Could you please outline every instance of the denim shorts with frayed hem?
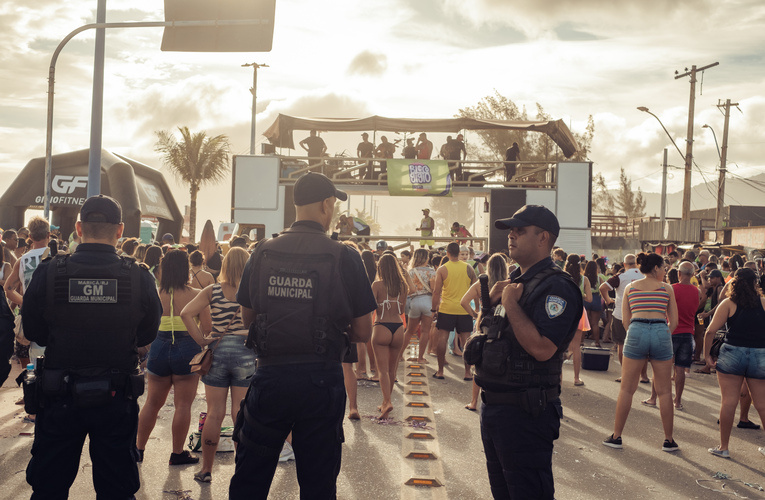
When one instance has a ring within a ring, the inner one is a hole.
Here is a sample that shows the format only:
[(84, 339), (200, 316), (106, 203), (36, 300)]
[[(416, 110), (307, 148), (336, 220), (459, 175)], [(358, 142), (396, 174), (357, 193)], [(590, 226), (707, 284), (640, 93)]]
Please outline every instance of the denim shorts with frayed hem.
[(631, 359), (649, 359), (657, 361), (664, 361), (671, 360), (673, 356), (673, 348), (671, 336), (666, 321), (652, 322), (644, 322), (633, 320), (629, 326), (623, 349), (623, 355)]
[(765, 348), (753, 348), (734, 346), (726, 343), (722, 345), (717, 362), (716, 369), (720, 373), (746, 377), (754, 379), (765, 379)]
[(223, 336), (216, 347), (214, 342), (209, 348), (215, 347), (213, 361), (209, 372), (200, 379), (206, 385), (223, 388), (232, 387), (248, 387), (256, 368), (256, 357), (254, 351), (244, 346), (246, 336), (230, 334)]

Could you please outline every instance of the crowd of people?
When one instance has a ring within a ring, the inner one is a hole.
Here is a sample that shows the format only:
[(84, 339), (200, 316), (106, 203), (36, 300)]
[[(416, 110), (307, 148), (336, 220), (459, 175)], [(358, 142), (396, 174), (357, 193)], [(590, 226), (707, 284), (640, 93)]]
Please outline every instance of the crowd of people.
[[(740, 428), (759, 429), (747, 416), (753, 401), (762, 422), (765, 417), (765, 300), (761, 293), (762, 265), (738, 256), (726, 259), (708, 253), (630, 254), (609, 267), (605, 258), (571, 254), (553, 246), (559, 230), (555, 217), (543, 207), (527, 206), (509, 219), (496, 221), (497, 229), (509, 230), (509, 250), (488, 255), (466, 245), (470, 234), (457, 221), (452, 228), (453, 241), (441, 249), (421, 248), (396, 252), (383, 240), (372, 249), (366, 239), (346, 238), (338, 255), (344, 286), (356, 279), (348, 294), (354, 301), (348, 313), (350, 350), (342, 352), (342, 372), (331, 369), (305, 378), (295, 364), (285, 385), (299, 389), (305, 384), (333, 391), (337, 380), (348, 402), (347, 418), (359, 421), (358, 380), (380, 383), (379, 419), (391, 418), (395, 412), (392, 396), (398, 366), (407, 356), (412, 340), (417, 339), (417, 363), (437, 363), (432, 377), (443, 380), (448, 353), (463, 357), (466, 409), (475, 412), (484, 401), (482, 424), (492, 491), (504, 484), (502, 454), (516, 452), (501, 447), (490, 429), (500, 405), (526, 405), (498, 389), (486, 368), (474, 368), (465, 350), (483, 329), (479, 275), (486, 274), (493, 302), (500, 301), (521, 347), (537, 360), (534, 377), (548, 377), (540, 401), (559, 406), (561, 371), (557, 360), (573, 363), (574, 386), (586, 384), (580, 377), (583, 338), (590, 338), (595, 346), (613, 342), (622, 371), (612, 433), (602, 444), (612, 448), (623, 448), (622, 436), (638, 384), (651, 383), (652, 395), (641, 404), (660, 409), (664, 440), (661, 449), (670, 453), (679, 449), (673, 430), (674, 411), (683, 411), (682, 397), (687, 373), (695, 363), (703, 374), (716, 371), (722, 395), (719, 444), (708, 450), (717, 457), (730, 458), (728, 444), (736, 408), (741, 405)], [(159, 412), (173, 392), (172, 448), (169, 465), (195, 464), (200, 460), (184, 448), (199, 380), (204, 384), (207, 409), (202, 435), (202, 467), (193, 474), (197, 481), (210, 483), (221, 427), (228, 411), (240, 438), (235, 478), (231, 484), (232, 497), (247, 491), (251, 480), (245, 470), (275, 467), (276, 453), (283, 462), (301, 455), (325, 462), (333, 482), (335, 454), (322, 457), (309, 444), (319, 429), (302, 420), (287, 427), (277, 425), (289, 408), (263, 422), (264, 403), (280, 400), (272, 380), (283, 376), (277, 326), (266, 332), (266, 309), (271, 316), (282, 307), (277, 297), (324, 293), (327, 301), (338, 274), (320, 266), (317, 283), (304, 272), (280, 276), (279, 252), (304, 238), (315, 237), (328, 231), (336, 200), (345, 195), (319, 174), (307, 174), (295, 193), (299, 222), (263, 246), (237, 238), (227, 252), (206, 256), (194, 245), (178, 246), (170, 239), (146, 245), (134, 238), (115, 238), (117, 255), (138, 263), (157, 291), (159, 317), (150, 342), (138, 342), (138, 360), (145, 368), (146, 396), (136, 420), (135, 461), (142, 462)], [(71, 253), (79, 244), (77, 234), (63, 242), (44, 218), (34, 217), (25, 229), (4, 231), (0, 276), (10, 306), (22, 308), (34, 271), (50, 255)], [(314, 353), (338, 349), (326, 324), (301, 359), (312, 361)], [(25, 340), (17, 335), (15, 356), (23, 366), (44, 352), (45, 347)], [(191, 370), (190, 361), (205, 348), (214, 352), (212, 364), (202, 377)], [(553, 295), (533, 306), (525, 303), (536, 287), (549, 287), (558, 282)], [(353, 230), (359, 222), (347, 217), (338, 224), (344, 234), (370, 234)], [(433, 222), (423, 209), (423, 239), (432, 235)], [(542, 404), (543, 413), (554, 430), (560, 417)], [(297, 470), (299, 476), (326, 483), (320, 473)], [(374, 316), (369, 335), (364, 334), (363, 319)], [(714, 347), (717, 331), (726, 331), (723, 343)], [(82, 246), (94, 253), (92, 236)], [(326, 303), (323, 308), (342, 309), (345, 305)], [(31, 282), (38, 294), (44, 282)], [(521, 426), (532, 423), (514, 414)], [(336, 404), (319, 413), (337, 411)], [(541, 285), (532, 275), (549, 280)], [(552, 475), (541, 482), (552, 486)], [(568, 326), (551, 328), (564, 320)]]
[[(601, 284), (599, 290), (606, 304), (616, 303), (610, 330), (618, 349), (622, 371), (620, 392), (617, 401), (613, 433), (602, 444), (619, 449), (623, 448), (622, 435), (639, 382), (652, 383), (652, 395), (641, 403), (646, 406), (660, 409), (664, 438), (661, 450), (672, 453), (680, 448), (673, 436), (674, 411), (685, 411), (682, 399), (687, 373), (694, 364), (701, 366), (696, 373), (716, 372), (721, 394), (721, 405), (719, 417), (720, 443), (707, 451), (717, 457), (730, 458), (728, 446), (736, 408), (740, 406), (739, 428), (758, 430), (761, 426), (749, 420), (749, 408), (753, 402), (761, 420), (765, 421), (765, 302), (762, 289), (763, 264), (737, 254), (726, 260), (704, 249), (697, 254), (689, 250), (681, 257), (674, 250), (665, 257), (655, 253), (627, 254), (619, 270)], [(654, 376), (649, 381), (646, 371), (649, 360)], [(765, 446), (757, 449), (765, 456)], [(614, 292), (615, 301), (608, 296)]]
[[(463, 180), (461, 164), (467, 157), (467, 151), (463, 134), (459, 134), (454, 137), (449, 135), (434, 157), (434, 144), (428, 139), (427, 133), (423, 132), (418, 135), (416, 142), (414, 137), (406, 138), (400, 150), (400, 158), (426, 160), (438, 158), (456, 163), (449, 163), (456, 180)], [(377, 146), (369, 140), (369, 134), (365, 132), (361, 134), (362, 141), (358, 143), (356, 150), (356, 157), (360, 159), (393, 159), (396, 155), (401, 139), (390, 141), (386, 135), (380, 136), (380, 142)], [(323, 139), (317, 135), (316, 130), (311, 130), (308, 137), (299, 142), (299, 146), (304, 149), (311, 165), (328, 156), (327, 146)], [(358, 170), (358, 179), (376, 179), (381, 174), (387, 171), (385, 161), (370, 162)], [(520, 156), (508, 153), (507, 158), (518, 160)], [(512, 179), (517, 164), (509, 164), (513, 173), (509, 175)]]

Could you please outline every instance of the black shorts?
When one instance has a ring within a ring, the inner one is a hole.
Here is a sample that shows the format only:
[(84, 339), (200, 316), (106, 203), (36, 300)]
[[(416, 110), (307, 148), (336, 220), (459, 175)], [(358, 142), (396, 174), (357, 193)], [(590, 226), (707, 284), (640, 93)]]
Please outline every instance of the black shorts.
[(457, 333), (468, 333), (473, 331), (473, 320), (471, 316), (466, 314), (464, 315), (456, 315), (438, 312), (436, 322), (436, 328), (440, 330), (444, 330), (449, 332), (456, 329)]
[(613, 342), (618, 345), (624, 345), (626, 337), (626, 331), (623, 324), (622, 320), (612, 317), (611, 331), (612, 337)]

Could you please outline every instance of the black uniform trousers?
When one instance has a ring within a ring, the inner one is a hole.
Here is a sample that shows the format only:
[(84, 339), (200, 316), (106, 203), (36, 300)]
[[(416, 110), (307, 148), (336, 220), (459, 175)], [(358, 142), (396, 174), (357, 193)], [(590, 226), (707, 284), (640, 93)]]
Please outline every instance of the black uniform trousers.
[(230, 483), (229, 500), (267, 499), (269, 490), (278, 462), (279, 455), (286, 437), (292, 432), (297, 474), (301, 499), (336, 499), (336, 482), (341, 463), (341, 445), (344, 440), (342, 422), (345, 410), (346, 396), (341, 364), (337, 362), (267, 366), (259, 366), (254, 376), (237, 418), (234, 435), (238, 442), (235, 460), (235, 472)]
[(108, 405), (91, 408), (80, 408), (74, 405), (70, 396), (52, 399), (46, 398), (45, 407), (36, 414), (34, 443), (31, 450), (32, 456), (26, 471), (27, 482), (33, 487), (32, 500), (66, 499), (78, 472), (85, 437), (89, 437), (89, 449), (93, 471), (93, 481), (97, 499), (133, 499), (140, 486), (140, 482), (136, 459), (135, 443), (138, 419), (138, 405), (136, 401), (125, 397), (122, 390), (116, 392)]
[(559, 438), (560, 420), (562, 413), (560, 400), (548, 401), (545, 409), (539, 417), (533, 417), (519, 406), (513, 405), (482, 404), (481, 413), (481, 433), (486, 459), (491, 491), (494, 499), (554, 499), (554, 483), (552, 467), (553, 441)]

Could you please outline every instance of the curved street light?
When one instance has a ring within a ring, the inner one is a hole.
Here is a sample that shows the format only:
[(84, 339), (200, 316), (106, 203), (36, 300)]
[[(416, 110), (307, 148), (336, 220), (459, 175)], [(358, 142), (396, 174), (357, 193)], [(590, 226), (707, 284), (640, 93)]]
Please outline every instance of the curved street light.
[(718, 153), (718, 156), (721, 160), (721, 153), (720, 148), (718, 142), (716, 138), (716, 135), (712, 127), (707, 124), (705, 124), (701, 126), (703, 127), (701, 128), (708, 128), (713, 134)]
[(648, 107), (641, 106), (637, 108), (638, 110), (649, 114), (654, 117), (658, 121), (670, 140), (677, 150), (680, 155), (685, 162), (685, 156), (677, 145), (672, 137), (657, 115), (649, 111)]

